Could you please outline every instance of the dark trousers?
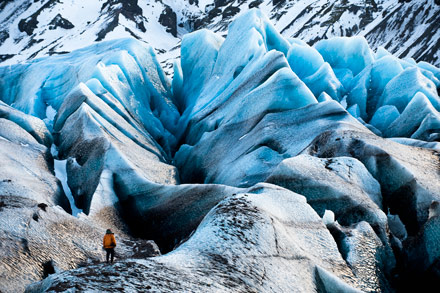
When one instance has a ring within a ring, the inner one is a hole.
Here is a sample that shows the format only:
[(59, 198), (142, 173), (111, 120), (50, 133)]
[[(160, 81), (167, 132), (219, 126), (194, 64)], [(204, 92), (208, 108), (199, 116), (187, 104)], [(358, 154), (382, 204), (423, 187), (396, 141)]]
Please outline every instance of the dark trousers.
[(113, 263), (114, 255), (115, 253), (114, 248), (107, 248), (105, 249), (106, 251), (106, 262), (109, 263), (109, 256), (111, 256), (111, 263)]

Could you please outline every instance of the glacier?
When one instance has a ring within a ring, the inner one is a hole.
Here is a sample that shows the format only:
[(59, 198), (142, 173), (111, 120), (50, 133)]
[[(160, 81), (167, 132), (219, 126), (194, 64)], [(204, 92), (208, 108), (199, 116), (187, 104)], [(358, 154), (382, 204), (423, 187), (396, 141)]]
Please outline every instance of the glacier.
[[(9, 250), (0, 253), (1, 291), (19, 290), (36, 281), (26, 289), (33, 292), (75, 287), (85, 290), (109, 291), (105, 276), (99, 274), (101, 253), (97, 241), (109, 226), (121, 241), (121, 260), (112, 268), (104, 267), (122, 288), (194, 291), (248, 292), (313, 291), (392, 292), (419, 280), (426, 281), (439, 279), (438, 214), (428, 212), (440, 199), (438, 163), (440, 69), (425, 62), (397, 58), (382, 48), (374, 52), (363, 37), (340, 37), (319, 41), (311, 47), (300, 39), (284, 38), (259, 9), (251, 9), (232, 22), (225, 37), (204, 29), (185, 35), (181, 44), (181, 58), (175, 62), (173, 80), (166, 76), (152, 47), (132, 38), (101, 42), (67, 54), (40, 58), (25, 63), (0, 67), (0, 149), (2, 161), (0, 192), (0, 234)], [(143, 239), (153, 239), (164, 255), (140, 260), (130, 253), (130, 245)], [(10, 268), (10, 259), (19, 260), (16, 267), (23, 268), (28, 262), (26, 274)], [(58, 272), (47, 277), (43, 266), (52, 262)], [(65, 164), (66, 180), (57, 179), (59, 163)], [(87, 283), (79, 277), (88, 275)]]

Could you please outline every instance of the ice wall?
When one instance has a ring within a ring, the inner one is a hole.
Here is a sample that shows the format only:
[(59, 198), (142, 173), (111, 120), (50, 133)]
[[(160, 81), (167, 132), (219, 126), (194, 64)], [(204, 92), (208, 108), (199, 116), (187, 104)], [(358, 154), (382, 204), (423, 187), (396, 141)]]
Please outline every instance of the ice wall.
[[(175, 74), (171, 83), (164, 74), (151, 47), (132, 39), (104, 42), (64, 55), (54, 56), (0, 68), (0, 100), (9, 105), (0, 105), (9, 120), (27, 132), (26, 136), (44, 146), (48, 161), (53, 160), (47, 148), (57, 149), (52, 155), (66, 163), (67, 183), (75, 203), (88, 217), (110, 225), (117, 224), (121, 215), (139, 237), (153, 238), (168, 251), (193, 232), (208, 212), (221, 201), (263, 182), (271, 182), (302, 194), (320, 217), (331, 209), (338, 223), (330, 228), (345, 260), (366, 276), (374, 271), (375, 277), (365, 288), (387, 288), (386, 278), (396, 264), (392, 250), (402, 250), (401, 238), (393, 236), (388, 227), (388, 210), (399, 217), (411, 237), (415, 237), (427, 222), (430, 203), (439, 199), (437, 155), (440, 124), (439, 69), (426, 63), (399, 59), (382, 49), (373, 52), (363, 37), (322, 40), (312, 47), (298, 39), (285, 39), (275, 29), (267, 17), (254, 8), (232, 23), (225, 38), (205, 29), (186, 35), (182, 41), (180, 62), (175, 62)], [(356, 257), (365, 252), (388, 260), (366, 266)], [(5, 125), (3, 140), (14, 137)], [(374, 241), (363, 247), (363, 240), (372, 236)]]
[(68, 54), (48, 57), (34, 60), (28, 63), (19, 64), (0, 68), (0, 97), (4, 102), (25, 113), (33, 115), (42, 119), (47, 118), (46, 110), (49, 106), (58, 111), (65, 99), (72, 90), (81, 83), (86, 83), (90, 91), (97, 95), (102, 96), (102, 100), (109, 103), (116, 101), (123, 107), (132, 118), (142, 125), (155, 140), (163, 143), (163, 147), (168, 153), (176, 144), (171, 133), (179, 114), (173, 103), (169, 81), (162, 70), (151, 47), (134, 39), (122, 39), (113, 41), (102, 42)]

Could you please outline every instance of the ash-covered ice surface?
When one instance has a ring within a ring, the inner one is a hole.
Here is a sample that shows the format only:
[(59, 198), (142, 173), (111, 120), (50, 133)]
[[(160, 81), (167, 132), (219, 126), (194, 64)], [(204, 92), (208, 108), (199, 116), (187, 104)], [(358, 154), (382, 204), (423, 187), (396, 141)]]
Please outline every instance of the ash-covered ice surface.
[[(0, 292), (110, 291), (203, 292), (392, 292), (427, 288), (440, 279), (440, 182), (439, 142), (440, 138), (440, 69), (428, 63), (399, 58), (382, 48), (373, 51), (364, 37), (339, 37), (318, 41), (311, 47), (300, 39), (283, 37), (261, 10), (252, 9), (233, 20), (225, 37), (204, 29), (185, 35), (181, 43), (181, 58), (175, 62), (172, 80), (165, 74), (153, 48), (133, 38), (106, 41), (66, 54), (46, 57), (0, 68)], [(103, 264), (102, 238), (107, 227), (114, 231), (118, 242), (116, 264)]]

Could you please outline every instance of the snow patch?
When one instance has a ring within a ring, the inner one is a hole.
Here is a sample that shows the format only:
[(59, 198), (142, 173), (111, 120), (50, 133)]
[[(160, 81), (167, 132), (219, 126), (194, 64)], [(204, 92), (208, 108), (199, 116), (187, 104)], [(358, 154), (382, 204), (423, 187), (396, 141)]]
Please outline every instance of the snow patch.
[(82, 213), (82, 209), (77, 208), (75, 204), (73, 196), (67, 182), (67, 173), (66, 169), (67, 159), (65, 160), (58, 160), (54, 159), (54, 165), (55, 175), (60, 181), (62, 185), (65, 194), (69, 201), (71, 207), (72, 213), (73, 216), (78, 217)]
[(330, 210), (325, 210), (324, 214), (322, 218), (323, 221), (325, 225), (333, 224), (335, 221), (335, 217), (334, 213)]

